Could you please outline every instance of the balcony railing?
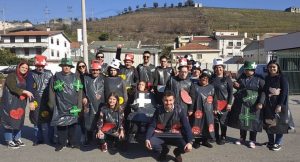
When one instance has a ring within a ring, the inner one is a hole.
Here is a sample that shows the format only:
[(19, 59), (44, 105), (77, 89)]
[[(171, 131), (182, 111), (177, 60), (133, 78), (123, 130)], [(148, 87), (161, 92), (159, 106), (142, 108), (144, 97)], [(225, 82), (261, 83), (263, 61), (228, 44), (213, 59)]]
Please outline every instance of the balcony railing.
[(0, 43), (0, 47), (7, 48), (27, 48), (42, 47), (47, 47), (48, 45), (48, 43)]

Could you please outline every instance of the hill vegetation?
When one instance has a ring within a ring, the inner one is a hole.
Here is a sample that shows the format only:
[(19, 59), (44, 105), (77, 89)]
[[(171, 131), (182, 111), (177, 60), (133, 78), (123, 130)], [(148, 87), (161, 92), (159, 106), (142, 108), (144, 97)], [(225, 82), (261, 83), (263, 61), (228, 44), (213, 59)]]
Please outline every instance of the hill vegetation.
[[(180, 8), (151, 8), (141, 9), (137, 11), (133, 11), (123, 14), (104, 19), (93, 20), (89, 20), (87, 25), (88, 29), (88, 41), (90, 42), (96, 40), (140, 40), (146, 43), (158, 43), (160, 44), (173, 42), (177, 35), (211, 35), (214, 30), (238, 30), (240, 33), (247, 32), (250, 37), (259, 34), (274, 32), (292, 32), (299, 31), (300, 23), (300, 14), (291, 13), (280, 11), (270, 10), (248, 9), (216, 8), (210, 8), (204, 7), (202, 8), (186, 7)], [(76, 29), (81, 27), (81, 21), (75, 21), (72, 26), (60, 25), (56, 26), (56, 29), (64, 30), (72, 40), (76, 40)]]

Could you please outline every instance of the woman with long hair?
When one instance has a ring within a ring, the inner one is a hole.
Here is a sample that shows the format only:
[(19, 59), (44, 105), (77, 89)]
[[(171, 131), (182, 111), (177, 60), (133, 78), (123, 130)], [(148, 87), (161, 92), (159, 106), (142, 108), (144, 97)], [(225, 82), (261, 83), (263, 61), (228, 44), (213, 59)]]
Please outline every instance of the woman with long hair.
[(21, 128), (24, 126), (25, 110), (27, 102), (26, 98), (33, 98), (33, 94), (26, 90), (26, 79), (28, 75), (29, 69), (29, 63), (23, 61), (18, 64), (16, 71), (11, 73), (7, 76), (3, 90), (3, 94), (1, 102), (2, 102), (0, 110), (1, 123), (4, 129), (4, 138), (8, 147), (14, 149), (19, 148), (19, 146), (26, 146), (21, 140)]
[(107, 104), (101, 108), (98, 123), (98, 131), (95, 137), (99, 139), (100, 147), (101, 151), (103, 152), (107, 152), (108, 146), (108, 142), (111, 143), (112, 141), (112, 148), (115, 148), (117, 142), (125, 138), (124, 133), (123, 123), (124, 117), (123, 111), (120, 109), (119, 100), (119, 96), (115, 93), (113, 92), (108, 95)]
[(285, 76), (281, 72), (279, 64), (275, 61), (270, 61), (267, 66), (268, 71), (268, 75), (265, 79), (265, 85), (264, 90), (266, 94), (266, 99), (264, 111), (264, 117), (265, 129), (268, 135), (268, 143), (267, 145), (270, 150), (277, 151), (281, 149), (281, 146), (283, 135), (289, 132), (288, 131), (292, 119), (288, 104), (288, 98), (289, 88), (288, 82)]

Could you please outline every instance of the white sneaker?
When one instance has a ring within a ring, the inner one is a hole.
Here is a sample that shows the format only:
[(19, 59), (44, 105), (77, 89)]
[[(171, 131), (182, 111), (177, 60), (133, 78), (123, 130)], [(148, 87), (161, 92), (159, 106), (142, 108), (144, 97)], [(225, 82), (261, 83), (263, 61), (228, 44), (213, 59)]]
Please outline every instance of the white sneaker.
[(253, 149), (256, 147), (255, 142), (251, 141), (249, 143), (249, 147)]
[(22, 139), (18, 139), (14, 141), (15, 144), (19, 146), (23, 146), (22, 147), (26, 145), (20, 140)]
[(7, 147), (13, 149), (18, 149), (19, 147), (20, 146), (16, 144), (12, 141), (8, 141), (7, 143)]

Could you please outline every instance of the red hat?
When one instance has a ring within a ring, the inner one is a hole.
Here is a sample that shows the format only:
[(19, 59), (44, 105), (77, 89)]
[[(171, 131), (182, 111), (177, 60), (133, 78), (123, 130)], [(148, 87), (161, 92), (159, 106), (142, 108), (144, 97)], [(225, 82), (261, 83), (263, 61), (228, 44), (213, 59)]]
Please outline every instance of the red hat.
[(187, 66), (187, 59), (185, 58), (180, 58), (179, 61), (179, 67), (183, 66)]
[(97, 60), (92, 60), (91, 66), (90, 69), (96, 69), (94, 70), (101, 69), (101, 65), (99, 61)]
[(35, 66), (46, 66), (47, 65), (46, 61), (47, 57), (42, 55), (36, 55), (35, 58)]
[(130, 61), (134, 62), (134, 54), (132, 53), (128, 53), (124, 55), (126, 56), (125, 57), (124, 61)]

